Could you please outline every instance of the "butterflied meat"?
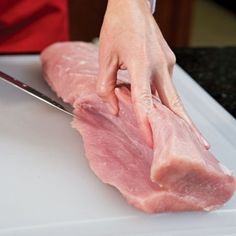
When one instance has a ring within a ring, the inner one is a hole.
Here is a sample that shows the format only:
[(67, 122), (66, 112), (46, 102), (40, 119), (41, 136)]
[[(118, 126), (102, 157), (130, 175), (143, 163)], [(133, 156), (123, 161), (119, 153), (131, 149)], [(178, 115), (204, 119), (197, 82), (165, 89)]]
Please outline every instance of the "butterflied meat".
[(45, 50), (41, 56), (45, 78), (53, 90), (66, 102), (71, 104), (77, 117), (73, 122), (73, 126), (79, 131), (83, 138), (86, 155), (92, 170), (102, 181), (116, 187), (127, 200), (131, 204), (147, 212), (183, 211), (190, 210), (209, 210), (219, 207), (229, 199), (235, 191), (236, 181), (229, 171), (219, 163), (211, 153), (205, 149), (187, 124), (153, 97), (154, 107), (149, 116), (150, 123), (152, 128), (154, 141), (154, 148), (152, 149), (147, 146), (138, 127), (133, 108), (128, 84), (128, 76), (126, 72), (119, 72), (118, 77), (119, 88), (115, 90), (119, 100), (120, 111), (118, 116), (112, 115), (107, 106), (96, 94), (95, 88), (98, 70), (98, 51), (94, 45), (80, 42), (54, 44)]

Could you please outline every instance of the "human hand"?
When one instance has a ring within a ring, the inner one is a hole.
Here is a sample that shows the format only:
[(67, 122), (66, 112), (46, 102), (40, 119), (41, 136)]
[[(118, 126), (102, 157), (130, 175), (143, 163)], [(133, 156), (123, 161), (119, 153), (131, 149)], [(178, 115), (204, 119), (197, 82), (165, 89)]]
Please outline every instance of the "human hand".
[(118, 102), (115, 92), (118, 69), (127, 69), (130, 76), (132, 100), (139, 125), (149, 146), (153, 145), (151, 130), (148, 119), (148, 114), (151, 110), (153, 106), (152, 99), (152, 94), (156, 94), (160, 98), (161, 102), (177, 115), (185, 120), (192, 128), (203, 145), (207, 148), (210, 146), (197, 129), (186, 112), (179, 96), (172, 81), (173, 68), (175, 63), (175, 56), (167, 44), (163, 36), (150, 11), (149, 5), (147, 0), (109, 0), (100, 35), (99, 58), (99, 74), (97, 84), (97, 93), (102, 99), (110, 104), (113, 114), (117, 114), (119, 109)]

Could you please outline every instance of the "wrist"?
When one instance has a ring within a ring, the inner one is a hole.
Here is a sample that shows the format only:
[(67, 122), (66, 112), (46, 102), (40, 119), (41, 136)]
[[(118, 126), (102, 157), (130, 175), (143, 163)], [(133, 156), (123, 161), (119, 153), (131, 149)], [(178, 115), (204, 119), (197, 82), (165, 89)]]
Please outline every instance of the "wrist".
[(152, 11), (153, 3), (157, 2), (155, 1), (157, 0), (108, 0), (108, 6), (121, 6), (121, 5), (125, 7), (126, 8), (130, 7), (130, 6), (134, 7), (139, 6), (143, 8), (144, 9), (149, 9), (147, 10)]

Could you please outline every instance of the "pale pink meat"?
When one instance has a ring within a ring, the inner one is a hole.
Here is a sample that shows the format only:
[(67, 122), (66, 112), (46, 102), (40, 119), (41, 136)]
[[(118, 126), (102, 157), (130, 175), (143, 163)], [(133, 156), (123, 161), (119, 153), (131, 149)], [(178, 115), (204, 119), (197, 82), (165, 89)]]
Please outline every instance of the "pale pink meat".
[(230, 198), (235, 189), (235, 179), (231, 174), (229, 170), (221, 164), (218, 161), (212, 154), (212, 153), (204, 148), (185, 121), (181, 119), (171, 112), (163, 105), (156, 103), (156, 108), (149, 117), (153, 132), (155, 145), (154, 148), (154, 156), (151, 168), (151, 173), (150, 177), (153, 182), (157, 182), (162, 186), (169, 190), (182, 195), (186, 195), (197, 201), (199, 206), (203, 209), (213, 209), (218, 207)]
[[(78, 118), (73, 120), (73, 126), (79, 131), (83, 138), (86, 154), (90, 167), (101, 180), (117, 188), (130, 204), (147, 212), (185, 211), (190, 210), (208, 210), (216, 208), (225, 203), (234, 194), (236, 183), (235, 178), (221, 166), (211, 153), (200, 144), (188, 125), (154, 98), (155, 109), (150, 113), (149, 119), (152, 127), (154, 139), (154, 149), (149, 148), (142, 137), (135, 118), (130, 96), (130, 92), (126, 87), (122, 87), (116, 92), (119, 99), (120, 111), (118, 116), (113, 116), (107, 107), (95, 93), (95, 87), (98, 70), (98, 55), (97, 48), (91, 44), (79, 42), (54, 44), (46, 49), (41, 56), (45, 78), (54, 91), (66, 102), (70, 103), (75, 109), (74, 111)], [(124, 71), (118, 74), (119, 83), (128, 82), (128, 77)]]

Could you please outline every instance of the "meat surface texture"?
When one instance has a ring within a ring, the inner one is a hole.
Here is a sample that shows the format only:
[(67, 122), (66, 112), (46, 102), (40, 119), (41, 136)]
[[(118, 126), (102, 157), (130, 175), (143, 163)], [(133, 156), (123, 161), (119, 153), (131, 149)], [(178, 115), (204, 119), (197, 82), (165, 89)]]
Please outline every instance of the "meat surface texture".
[(129, 81), (127, 72), (118, 72), (118, 79), (119, 87), (116, 91), (120, 108), (119, 115), (115, 116), (111, 114), (106, 104), (96, 95), (95, 88), (98, 71), (98, 52), (97, 47), (91, 44), (80, 42), (56, 43), (49, 47), (41, 54), (44, 76), (51, 88), (66, 102), (72, 104), (76, 117), (73, 122), (73, 126), (82, 134), (87, 159), (92, 170), (103, 182), (116, 187), (129, 203), (146, 212), (188, 211), (193, 210), (209, 210), (217, 208), (224, 204), (233, 195), (236, 185), (236, 180), (227, 168), (220, 164), (210, 152), (204, 148), (190, 128), (184, 121), (160, 103), (157, 99), (153, 96), (154, 107), (148, 116), (153, 131), (154, 149), (147, 146), (138, 127), (131, 100), (130, 91), (127, 86)]

